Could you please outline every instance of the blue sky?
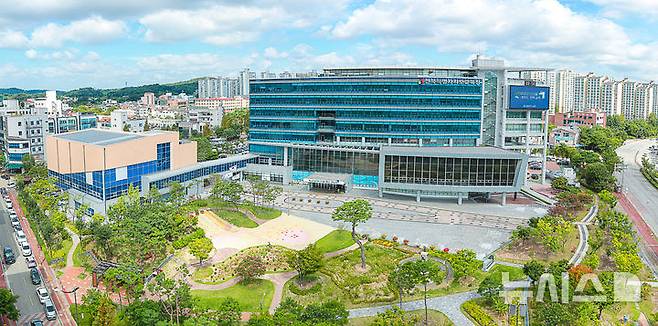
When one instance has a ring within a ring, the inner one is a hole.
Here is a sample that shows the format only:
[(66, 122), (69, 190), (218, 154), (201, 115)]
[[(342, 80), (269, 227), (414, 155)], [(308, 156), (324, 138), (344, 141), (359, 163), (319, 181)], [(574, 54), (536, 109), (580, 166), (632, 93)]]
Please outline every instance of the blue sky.
[(81, 87), (105, 88), (177, 81), (201, 76), (234, 75), (246, 66), (255, 71), (302, 71), (340, 66), (362, 66), (467, 65), (475, 52), (504, 59), (510, 64), (570, 69), (581, 72), (591, 71), (620, 79), (626, 77), (646, 81), (658, 78), (658, 1), (654, 0), (346, 0), (247, 0), (239, 1), (217, 0), (145, 0), (3, 0), (0, 15), (0, 87), (43, 88), (64, 90)]

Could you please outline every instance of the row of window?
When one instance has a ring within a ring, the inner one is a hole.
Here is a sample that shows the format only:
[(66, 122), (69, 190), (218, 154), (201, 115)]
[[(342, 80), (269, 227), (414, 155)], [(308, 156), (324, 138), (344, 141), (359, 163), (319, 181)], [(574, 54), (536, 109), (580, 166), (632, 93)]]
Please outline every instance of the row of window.
[(320, 149), (292, 148), (292, 156), (291, 158), (293, 170), (318, 172), (341, 173), (361, 175), (378, 175), (379, 153), (366, 153), (342, 151), (338, 149)]
[(358, 106), (362, 107), (379, 106), (391, 106), (404, 107), (419, 106), (442, 107), (456, 107), (477, 108), (481, 108), (481, 99), (477, 97), (415, 97), (411, 96), (407, 97), (401, 96), (366, 96), (362, 97), (344, 96), (324, 96), (320, 97), (304, 96), (295, 97), (293, 96), (269, 97), (262, 97), (252, 96), (250, 100), (250, 105), (255, 106), (281, 105), (328, 106)]
[[(439, 110), (425, 109), (419, 109), (381, 110), (382, 109), (363, 110), (349, 109), (333, 111), (331, 116), (340, 119), (385, 119), (408, 120), (480, 120), (480, 108), (476, 109), (460, 109), (456, 110), (446, 109)], [(306, 110), (302, 108), (296, 109), (268, 108), (254, 108), (250, 110), (250, 116), (255, 119), (261, 117), (292, 118), (290, 119), (301, 118), (316, 119), (324, 116), (326, 110), (310, 108)]]
[(260, 94), (283, 93), (420, 93), (473, 94), (481, 94), (482, 90), (481, 84), (468, 84), (464, 85), (450, 84), (419, 84), (417, 81), (405, 83), (401, 82), (374, 82), (360, 83), (356, 82), (342, 83), (256, 83), (251, 85), (250, 94), (255, 95)]
[(491, 159), (469, 158), (454, 158), (407, 156), (387, 155), (384, 160), (384, 182), (391, 183), (402, 183), (436, 185), (473, 186), (514, 186), (517, 167), (520, 161), (516, 159)]
[(256, 163), (256, 158), (249, 158), (251, 159), (246, 159), (235, 162), (228, 163), (224, 163), (207, 167), (200, 168), (156, 181), (150, 182), (150, 187), (155, 187), (159, 189), (168, 187), (171, 183), (176, 182), (183, 183), (198, 178), (228, 171), (233, 168), (243, 168), (250, 163)]

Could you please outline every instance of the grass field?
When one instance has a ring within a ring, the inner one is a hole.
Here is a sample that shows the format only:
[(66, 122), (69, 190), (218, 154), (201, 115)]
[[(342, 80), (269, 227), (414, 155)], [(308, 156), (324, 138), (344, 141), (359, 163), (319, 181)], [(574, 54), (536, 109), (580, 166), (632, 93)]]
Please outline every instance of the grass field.
[(217, 216), (226, 221), (234, 225), (239, 227), (250, 228), (254, 228), (258, 226), (258, 224), (247, 217), (243, 213), (235, 211), (231, 211), (223, 209), (213, 209), (213, 211)]
[(350, 232), (343, 230), (334, 230), (319, 240), (315, 243), (318, 250), (319, 250), (323, 253), (327, 253), (332, 252), (349, 247), (355, 243), (353, 240)]
[(247, 210), (254, 214), (257, 218), (261, 219), (268, 220), (276, 218), (280, 216), (282, 212), (279, 210), (274, 208), (252, 205), (254, 204), (242, 204), (240, 207)]
[(211, 308), (216, 307), (224, 298), (231, 297), (237, 300), (240, 304), (242, 311), (254, 312), (267, 311), (272, 299), (274, 290), (274, 286), (272, 282), (265, 280), (258, 279), (246, 284), (240, 283), (228, 288), (220, 290), (191, 290), (192, 296), (198, 299), (198, 302), (201, 307)]
[[(441, 326), (450, 326), (454, 325), (448, 318), (447, 316), (440, 312), (435, 310), (428, 310), (428, 325)], [(366, 326), (371, 325), (374, 321), (376, 317), (363, 317), (359, 318), (350, 319), (348, 323), (349, 326)], [(405, 313), (410, 318), (414, 318), (417, 322), (413, 325), (419, 326), (424, 324), (425, 313), (424, 310), (417, 310)]]

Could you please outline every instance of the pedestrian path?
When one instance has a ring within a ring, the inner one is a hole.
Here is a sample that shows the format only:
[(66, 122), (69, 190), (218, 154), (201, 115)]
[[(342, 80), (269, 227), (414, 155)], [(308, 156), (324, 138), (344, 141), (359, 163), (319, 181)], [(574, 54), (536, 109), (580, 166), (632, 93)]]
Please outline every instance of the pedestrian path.
[(72, 245), (67, 254), (66, 266), (69, 267), (73, 267), (74, 263), (73, 259), (74, 253), (77, 247), (80, 243), (80, 237), (74, 232), (67, 227), (65, 227), (66, 231), (68, 232), (71, 237), (72, 241)]
[(573, 265), (577, 265), (581, 263), (587, 253), (589, 247), (588, 242), (589, 233), (588, 226), (597, 214), (598, 212), (598, 198), (597, 201), (590, 209), (584, 218), (580, 222), (576, 223), (579, 233), (579, 243), (574, 253), (570, 259), (569, 264)]
[[(427, 301), (428, 309), (436, 310), (445, 314), (455, 325), (464, 326), (470, 326), (474, 325), (469, 318), (465, 316), (461, 310), (461, 306), (464, 302), (481, 296), (474, 291), (466, 292), (438, 297), (428, 298)], [(391, 308), (394, 305), (384, 305), (380, 306), (354, 309), (349, 310), (349, 318), (353, 318), (374, 316)], [(424, 301), (422, 300), (409, 301), (402, 304), (402, 310), (409, 311), (420, 310), (424, 309)]]

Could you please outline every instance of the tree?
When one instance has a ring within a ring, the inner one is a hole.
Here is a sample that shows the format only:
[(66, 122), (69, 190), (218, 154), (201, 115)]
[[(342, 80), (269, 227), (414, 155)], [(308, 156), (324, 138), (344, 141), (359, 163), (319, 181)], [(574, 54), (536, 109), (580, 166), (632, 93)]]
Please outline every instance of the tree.
[(437, 263), (431, 260), (420, 259), (422, 260), (415, 261), (412, 266), (414, 271), (416, 283), (423, 285), (424, 291), (425, 324), (428, 325), (428, 318), (427, 295), (427, 286), (430, 282), (434, 282), (437, 284), (441, 283), (444, 275), (441, 271)]
[(310, 325), (326, 324), (333, 325), (347, 325), (349, 314), (344, 305), (336, 300), (331, 300), (321, 303), (315, 303), (307, 306), (301, 316), (302, 321)]
[(616, 180), (612, 173), (604, 163), (593, 163), (589, 164), (582, 169), (580, 178), (584, 185), (595, 192), (599, 192), (603, 190), (613, 190), (615, 185)]
[(173, 203), (175, 207), (180, 207), (183, 203), (185, 201), (186, 189), (178, 182), (174, 182), (170, 184), (169, 189), (170, 187), (169, 194), (169, 202)]
[(568, 182), (567, 178), (563, 177), (560, 177), (553, 179), (551, 183), (551, 187), (556, 190), (564, 190), (568, 189)]
[(0, 316), (6, 316), (10, 319), (15, 321), (18, 320), (20, 314), (16, 306), (17, 299), (18, 297), (14, 295), (10, 290), (4, 288), (0, 288)]
[(540, 262), (535, 260), (532, 260), (523, 265), (523, 271), (525, 275), (526, 275), (535, 283), (538, 281), (542, 274), (544, 274), (546, 269), (544, 265)]
[(227, 297), (222, 300), (217, 306), (210, 309), (204, 314), (209, 319), (215, 322), (215, 325), (228, 326), (238, 325), (241, 319), (241, 308), (239, 302), (235, 299), (231, 297)]
[(560, 216), (557, 217), (553, 216), (546, 216), (538, 220), (536, 229), (537, 231), (537, 235), (541, 243), (553, 252), (556, 252), (564, 248), (568, 233), (572, 230), (572, 224)]
[(128, 124), (124, 123), (122, 130), (125, 132), (130, 132), (130, 126)]
[(465, 276), (472, 275), (479, 269), (481, 262), (477, 260), (475, 252), (469, 249), (463, 249), (458, 251), (450, 257), (450, 261), (453, 271), (455, 279), (459, 279)]
[(489, 275), (480, 283), (478, 288), (477, 293), (483, 296), (496, 311), (500, 312), (504, 312), (507, 307), (504, 302), (504, 301), (500, 295), (503, 290), (502, 273), (498, 272)]
[(196, 141), (197, 147), (197, 161), (200, 162), (215, 159), (219, 156), (217, 152), (208, 138), (204, 136), (201, 137), (195, 137), (190, 140)]
[(370, 325), (371, 326), (412, 326), (416, 325), (419, 321), (417, 317), (413, 316), (409, 316), (402, 310), (396, 306), (393, 306), (392, 308), (378, 314)]
[(617, 199), (611, 191), (607, 190), (602, 190), (598, 195), (600, 200), (608, 205), (612, 208), (614, 208), (617, 204)]
[(260, 176), (252, 174), (248, 174), (245, 179), (249, 185), (249, 189), (251, 190), (253, 200), (253, 203), (256, 203), (257, 189), (257, 184), (261, 183), (262, 182), (262, 178)]
[(307, 276), (316, 272), (323, 266), (323, 254), (318, 250), (314, 244), (310, 244), (305, 248), (301, 250), (291, 252), (287, 258), (288, 265), (298, 272), (299, 277), (298, 279), (300, 283), (304, 282)]
[(172, 323), (180, 324), (181, 317), (185, 317), (184, 312), (188, 311), (192, 308), (194, 300), (191, 295), (189, 286), (184, 280), (190, 273), (183, 267), (178, 269), (179, 274), (183, 275), (182, 279), (176, 280), (167, 278), (163, 273), (158, 274), (150, 284), (148, 285), (150, 293), (160, 302), (162, 309), (169, 318), (169, 322)]
[(213, 198), (220, 199), (224, 200), (236, 205), (240, 202), (241, 196), (244, 192), (242, 185), (236, 182), (222, 180), (221, 177), (217, 177), (216, 182), (211, 191), (211, 195)]
[(206, 237), (201, 237), (191, 242), (189, 246), (190, 253), (199, 259), (199, 264), (201, 264), (203, 260), (208, 259), (209, 255), (213, 248), (213, 244), (211, 240)]
[(94, 326), (111, 326), (115, 324), (116, 308), (114, 304), (109, 297), (105, 296), (100, 298), (100, 302), (99, 303), (97, 312), (96, 312), (94, 320), (92, 324)]
[(244, 282), (249, 282), (255, 279), (264, 274), (266, 270), (266, 266), (261, 257), (259, 256), (246, 256), (239, 263), (235, 270), (237, 276), (241, 277)]
[(626, 272), (634, 274), (637, 274), (643, 265), (641, 260), (636, 252), (619, 251), (615, 251), (612, 256), (615, 262), (615, 264), (619, 272)]
[(151, 300), (136, 300), (127, 306), (123, 312), (123, 319), (128, 321), (129, 325), (140, 326), (148, 326), (155, 325), (159, 322), (165, 319), (165, 317), (162, 313), (160, 304), (158, 302)]
[(359, 246), (361, 254), (361, 268), (365, 270), (366, 264), (365, 247), (356, 232), (356, 227), (360, 224), (367, 222), (372, 216), (372, 206), (367, 200), (361, 199), (356, 199), (356, 200), (345, 202), (334, 211), (331, 218), (335, 221), (342, 221), (351, 224), (352, 230), (352, 237), (355, 242)]
[(403, 294), (408, 294), (414, 289), (416, 285), (415, 278), (415, 271), (412, 262), (408, 262), (401, 265), (390, 273), (388, 280), (393, 285), (398, 289), (399, 303), (400, 309), (402, 306), (402, 300)]
[(263, 201), (266, 205), (270, 205), (271, 206), (278, 197), (283, 193), (283, 189), (282, 187), (269, 184), (268, 189), (267, 187), (266, 191), (263, 196)]

